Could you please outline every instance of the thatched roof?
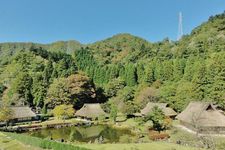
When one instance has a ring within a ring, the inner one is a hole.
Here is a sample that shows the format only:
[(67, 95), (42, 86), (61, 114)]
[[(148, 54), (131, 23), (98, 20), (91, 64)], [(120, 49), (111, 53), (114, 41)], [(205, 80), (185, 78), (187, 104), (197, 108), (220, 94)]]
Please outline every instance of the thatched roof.
[(166, 103), (157, 103), (149, 102), (144, 109), (141, 110), (141, 114), (143, 115), (147, 115), (151, 112), (153, 108), (157, 106), (159, 108), (164, 112), (165, 116), (170, 116), (168, 117), (172, 116), (176, 116), (177, 114), (172, 108), (168, 107), (168, 104)]
[(27, 106), (20, 106), (18, 107), (9, 107), (12, 109), (13, 113), (13, 119), (25, 118), (36, 117), (36, 114), (31, 110), (32, 109)]
[(208, 102), (190, 102), (186, 109), (177, 116), (177, 119), (184, 122), (197, 126), (212, 127), (225, 127), (225, 116), (214, 107), (214, 105)]
[(133, 115), (137, 117), (142, 117), (142, 114), (138, 112), (133, 114)]
[(91, 118), (96, 118), (100, 116), (104, 116), (108, 115), (104, 112), (99, 103), (93, 103), (91, 104), (84, 104), (82, 108), (75, 113), (75, 117), (76, 116)]

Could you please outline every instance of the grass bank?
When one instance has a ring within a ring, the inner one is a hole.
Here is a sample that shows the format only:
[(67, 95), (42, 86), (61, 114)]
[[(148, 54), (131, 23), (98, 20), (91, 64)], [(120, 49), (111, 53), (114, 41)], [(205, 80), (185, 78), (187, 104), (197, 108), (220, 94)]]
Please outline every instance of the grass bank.
[(6, 135), (11, 138), (19, 141), (26, 145), (28, 145), (42, 148), (43, 149), (63, 150), (89, 150), (89, 148), (86, 148), (73, 145), (64, 143), (57, 142), (55, 141), (51, 141), (46, 139), (36, 138), (38, 137), (33, 137), (25, 135), (13, 133), (3, 133)]
[(35, 147), (28, 145), (26, 145), (20, 142), (19, 141), (9, 137), (4, 134), (0, 132), (0, 149), (3, 150), (42, 150), (41, 148)]
[(94, 150), (200, 150), (200, 149), (189, 147), (182, 146), (180, 145), (174, 144), (163, 142), (154, 142), (150, 143), (145, 143), (135, 144), (131, 143), (127, 144), (89, 144), (79, 145), (86, 148), (90, 148)]

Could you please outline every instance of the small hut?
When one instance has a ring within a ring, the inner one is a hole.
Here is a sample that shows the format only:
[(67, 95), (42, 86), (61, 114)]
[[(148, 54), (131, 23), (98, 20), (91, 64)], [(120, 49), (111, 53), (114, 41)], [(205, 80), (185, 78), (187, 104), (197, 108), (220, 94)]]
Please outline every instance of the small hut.
[(212, 133), (221, 134), (225, 134), (225, 116), (221, 112), (217, 110), (213, 104), (208, 102), (190, 102), (186, 109), (177, 116), (177, 118), (180, 122), (180, 124), (190, 129), (199, 133), (204, 133), (208, 134)]
[(151, 111), (152, 113), (153, 108), (156, 107), (160, 108), (167, 117), (174, 118), (177, 114), (172, 108), (168, 107), (168, 104), (166, 103), (157, 103), (149, 102), (144, 109), (141, 110), (141, 114), (144, 116), (148, 115)]
[(38, 119), (37, 115), (27, 106), (18, 106), (13, 107), (10, 107), (13, 113), (12, 120), (13, 122), (17, 122), (30, 121)]
[(93, 103), (89, 104), (84, 104), (82, 108), (75, 113), (75, 116), (89, 119), (96, 119), (102, 116), (102, 117), (106, 117), (107, 115), (103, 110), (100, 105), (99, 103)]

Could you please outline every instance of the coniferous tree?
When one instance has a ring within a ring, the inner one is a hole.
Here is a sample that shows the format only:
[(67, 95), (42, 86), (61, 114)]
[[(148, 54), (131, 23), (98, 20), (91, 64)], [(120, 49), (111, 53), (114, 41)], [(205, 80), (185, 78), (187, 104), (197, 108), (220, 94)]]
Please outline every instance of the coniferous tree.
[(49, 84), (50, 78), (52, 77), (53, 69), (54, 69), (53, 66), (52, 61), (49, 61), (46, 66), (43, 73), (43, 79), (46, 84)]
[(161, 76), (164, 82), (165, 81), (171, 81), (173, 78), (173, 62), (171, 61), (167, 61), (169, 60), (165, 61), (162, 63), (162, 67), (163, 69), (161, 71)]
[(137, 64), (137, 81), (139, 84), (143, 82), (145, 79), (145, 71), (144, 64), (141, 62)]
[(128, 64), (125, 66), (126, 78), (125, 80), (128, 86), (132, 86), (136, 85), (137, 81), (136, 68), (134, 64)]
[(173, 77), (175, 81), (178, 81), (183, 77), (185, 65), (185, 60), (183, 59), (175, 59), (173, 63)]
[(33, 104), (38, 107), (41, 107), (42, 108), (44, 104), (44, 101), (46, 96), (48, 85), (42, 76), (42, 74), (36, 74), (33, 78), (32, 92), (33, 98)]
[(145, 69), (145, 75), (144, 79), (146, 83), (152, 84), (155, 80), (154, 68), (154, 64), (152, 62), (148, 64)]
[(31, 93), (31, 89), (33, 82), (33, 80), (28, 73), (22, 72), (21, 72), (14, 81), (13, 84), (12, 88), (14, 93), (18, 93), (20, 98), (23, 99), (24, 99), (25, 104), (33, 105), (33, 98)]
[(200, 61), (199, 61), (195, 64), (196, 70), (196, 71), (193, 77), (192, 82), (195, 86), (194, 88), (196, 92), (196, 99), (201, 100), (205, 99), (206, 97), (206, 93), (208, 89), (207, 90), (208, 79), (207, 74), (207, 70), (204, 60)]

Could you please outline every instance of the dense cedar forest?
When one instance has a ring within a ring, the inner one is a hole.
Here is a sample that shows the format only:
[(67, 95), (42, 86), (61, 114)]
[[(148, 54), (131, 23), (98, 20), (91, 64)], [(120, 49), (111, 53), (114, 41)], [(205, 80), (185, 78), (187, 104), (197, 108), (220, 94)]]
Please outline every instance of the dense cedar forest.
[(76, 41), (61, 41), (50, 44), (20, 43), (0, 43), (0, 102), (5, 104), (14, 105), (28, 105), (41, 108), (45, 112), (47, 108), (53, 108), (57, 105), (63, 104), (72, 105), (77, 109), (81, 107), (83, 103), (90, 102), (102, 102), (106, 112), (109, 108), (110, 104), (115, 104), (121, 113), (131, 114), (140, 110), (148, 101), (159, 102), (166, 102), (178, 112), (182, 111), (190, 101), (196, 100), (201, 101), (211, 101), (216, 104), (225, 111), (225, 11), (224, 13), (210, 17), (208, 21), (196, 28), (188, 35), (183, 36), (181, 40), (177, 41), (171, 41), (167, 38), (160, 42), (151, 43), (141, 38), (128, 34), (119, 34), (105, 40), (90, 44), (84, 45)]

